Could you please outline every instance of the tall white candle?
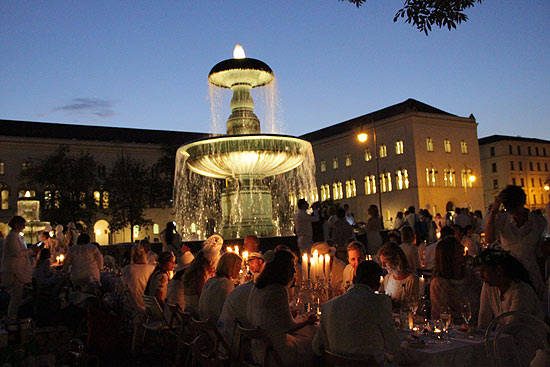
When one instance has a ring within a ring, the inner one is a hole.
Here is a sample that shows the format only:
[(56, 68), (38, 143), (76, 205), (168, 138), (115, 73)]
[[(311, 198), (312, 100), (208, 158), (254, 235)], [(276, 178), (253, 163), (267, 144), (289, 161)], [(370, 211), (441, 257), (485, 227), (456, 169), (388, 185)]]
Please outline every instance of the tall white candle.
[(314, 280), (316, 275), (316, 259), (317, 258), (313, 257), (309, 260), (311, 261), (310, 274), (310, 278)]
[(304, 280), (309, 279), (308, 268), (308, 257), (307, 253), (304, 253), (302, 257), (302, 279)]
[(324, 269), (325, 266), (324, 261), (324, 257), (325, 256), (321, 255), (319, 257), (319, 263), (318, 268), (319, 266), (319, 272), (320, 278), (324, 279), (325, 278)]
[(326, 278), (329, 278), (330, 276), (330, 264), (331, 258), (330, 260), (330, 255), (326, 254), (324, 255), (325, 265), (325, 272)]

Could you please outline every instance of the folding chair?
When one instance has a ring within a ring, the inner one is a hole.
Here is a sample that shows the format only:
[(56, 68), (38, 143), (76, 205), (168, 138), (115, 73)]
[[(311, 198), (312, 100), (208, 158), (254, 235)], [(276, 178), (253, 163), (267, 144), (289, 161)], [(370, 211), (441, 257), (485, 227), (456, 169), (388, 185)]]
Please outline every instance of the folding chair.
[[(274, 348), (271, 340), (267, 334), (260, 328), (246, 328), (236, 319), (237, 328), (240, 334), (239, 350), (238, 361), (240, 366), (245, 367), (272, 367), (270, 366), (286, 367), (278, 353)], [(246, 339), (251, 345), (253, 341), (257, 341), (265, 346), (265, 351), (263, 361), (262, 363), (255, 362), (252, 357), (243, 346), (247, 344), (244, 339)]]
[(204, 367), (223, 366), (229, 366), (231, 362), (231, 354), (230, 349), (217, 328), (211, 321), (203, 321), (192, 318), (192, 326), (197, 335), (191, 346), (193, 354), (192, 358)]

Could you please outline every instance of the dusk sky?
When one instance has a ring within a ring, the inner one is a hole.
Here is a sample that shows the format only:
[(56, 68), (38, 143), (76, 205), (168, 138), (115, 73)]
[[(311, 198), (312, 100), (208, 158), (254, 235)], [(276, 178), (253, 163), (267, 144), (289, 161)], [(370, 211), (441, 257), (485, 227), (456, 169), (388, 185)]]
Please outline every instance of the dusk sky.
[[(286, 134), (300, 135), (413, 98), (459, 116), (474, 114), (477, 120), (479, 137), (497, 134), (550, 139), (550, 28), (548, 24), (550, 0), (513, 0), (487, 1), (467, 11), (469, 20), (452, 31), (436, 28), (427, 36), (401, 21), (394, 23), (392, 17), (404, 1), (370, 0), (361, 8), (337, 0), (295, 1), (286, 0), (178, 1), (18, 1), (2, 0), (0, 6), (0, 118), (4, 119), (201, 132), (211, 132), (211, 115), (207, 75), (216, 62), (232, 57), (234, 44), (242, 44), (249, 57), (260, 59), (270, 65), (276, 75), (279, 105), (277, 116), (284, 125)], [(221, 111), (224, 121), (230, 112), (227, 100)]]

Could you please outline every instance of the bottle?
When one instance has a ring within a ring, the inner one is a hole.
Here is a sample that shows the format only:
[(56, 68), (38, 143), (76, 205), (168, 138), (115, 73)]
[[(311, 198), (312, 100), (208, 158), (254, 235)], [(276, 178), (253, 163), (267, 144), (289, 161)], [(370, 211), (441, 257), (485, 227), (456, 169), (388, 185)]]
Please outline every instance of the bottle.
[(400, 305), (400, 321), (402, 330), (408, 330), (409, 328), (409, 308), (407, 296), (405, 286), (405, 284), (402, 284), (401, 304)]

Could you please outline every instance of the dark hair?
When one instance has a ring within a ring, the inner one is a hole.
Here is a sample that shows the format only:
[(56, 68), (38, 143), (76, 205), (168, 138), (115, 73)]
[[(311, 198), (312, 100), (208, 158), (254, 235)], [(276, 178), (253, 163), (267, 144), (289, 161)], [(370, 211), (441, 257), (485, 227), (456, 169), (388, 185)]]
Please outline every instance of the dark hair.
[(41, 233), (43, 234), (42, 235), (46, 237), (46, 238), (50, 238), (49, 232), (45, 231)]
[(365, 284), (372, 288), (373, 290), (377, 290), (380, 286), (380, 278), (382, 275), (382, 269), (379, 264), (373, 261), (369, 260), (360, 263), (357, 267), (355, 275), (353, 279), (353, 284)]
[(165, 236), (165, 240), (167, 244), (171, 244), (174, 237), (175, 227), (173, 222), (168, 222), (166, 225)]
[(157, 260), (158, 262), (157, 268), (160, 268), (167, 263), (173, 258), (175, 259), (175, 255), (170, 251), (165, 251), (160, 254), (159, 255)]
[(91, 240), (89, 235), (86, 233), (82, 233), (78, 236), (77, 241), (77, 245), (85, 244), (89, 244)]
[(368, 210), (370, 211), (372, 208), (373, 212), (373, 217), (378, 218), (380, 214), (379, 213), (378, 207), (375, 205), (373, 204), (369, 206)]
[(435, 261), (433, 271), (433, 277), (441, 277), (446, 279), (450, 279), (453, 277), (453, 273), (455, 258), (455, 251), (459, 250), (462, 251), (463, 247), (457, 239), (453, 236), (448, 236), (441, 240), (437, 245), (435, 255)]
[(499, 195), (502, 198), (502, 202), (505, 208), (525, 205), (526, 201), (526, 195), (523, 189), (519, 186), (511, 185), (507, 185), (506, 188), (501, 191)]
[(37, 268), (39, 267), (41, 263), (45, 262), (45, 261), (50, 259), (51, 255), (51, 252), (49, 248), (42, 248), (40, 252), (37, 260), (34, 267)]
[(188, 291), (187, 294), (193, 294), (194, 291), (200, 294), (200, 290), (204, 284), (207, 277), (207, 273), (209, 269), (212, 265), (209, 259), (205, 255), (204, 251), (200, 250), (197, 254), (193, 260), (186, 269), (183, 277), (183, 281), (184, 289)]
[(415, 207), (413, 206), (409, 206), (408, 210), (410, 214), (411, 213), (415, 213)]
[(279, 284), (283, 286), (287, 286), (293, 278), (294, 274), (294, 265), (296, 257), (293, 253), (285, 249), (280, 249), (274, 252), (272, 261), (266, 261), (264, 269), (258, 277), (255, 284), (257, 288), (261, 289), (271, 284)]
[(13, 216), (8, 223), (9, 226), (13, 229), (15, 225), (21, 224), (21, 225), (26, 223), (26, 221), (23, 217), (16, 215), (17, 216)]
[(480, 253), (478, 257), (474, 258), (474, 265), (479, 266), (486, 266), (494, 268), (499, 266), (502, 268), (504, 276), (505, 276), (513, 281), (520, 282), (525, 282), (535, 289), (530, 279), (529, 273), (522, 263), (508, 252), (507, 251), (492, 249), (486, 249)]
[(400, 238), (403, 243), (412, 243), (415, 239), (416, 238), (414, 229), (408, 225), (406, 225), (401, 228), (401, 234)]
[(444, 238), (448, 236), (454, 236), (454, 231), (453, 227), (449, 226), (443, 226), (441, 230), (441, 238)]
[(307, 202), (304, 198), (302, 198), (298, 200), (297, 205), (300, 210), (302, 206), (308, 203)]
[(343, 208), (339, 208), (337, 211), (337, 214), (336, 214), (338, 218), (345, 218), (346, 212)]

